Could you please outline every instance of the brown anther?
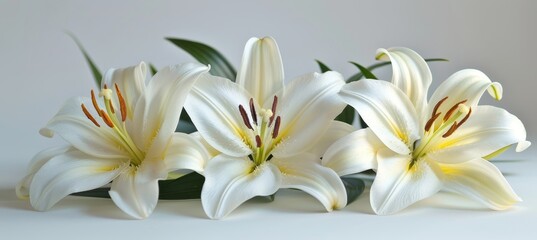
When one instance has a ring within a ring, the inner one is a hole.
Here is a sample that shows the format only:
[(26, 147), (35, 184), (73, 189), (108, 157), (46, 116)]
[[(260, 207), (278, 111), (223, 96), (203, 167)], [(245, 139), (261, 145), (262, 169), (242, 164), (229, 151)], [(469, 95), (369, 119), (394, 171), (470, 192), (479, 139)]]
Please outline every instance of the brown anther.
[(255, 136), (256, 142), (256, 147), (258, 147), (258, 148), (262, 146), (262, 144), (261, 139), (259, 135), (257, 135)]
[(454, 122), (452, 126), (451, 124), (451, 126), (447, 132), (442, 135), (443, 138), (446, 138), (453, 134), (458, 127), (458, 126), (457, 122)]
[(101, 114), (101, 109), (100, 109), (96, 100), (95, 94), (93, 90), (93, 88), (91, 91), (91, 95), (92, 103), (100, 118)]
[(104, 84), (104, 89), (108, 89), (108, 88), (107, 84)]
[(427, 122), (424, 129), (425, 129), (426, 132), (428, 132), (432, 126), (432, 125), (441, 114), (442, 113), (437, 113), (431, 117)]
[(448, 111), (444, 117), (443, 120), (446, 121), (450, 118), (453, 113), (457, 110), (459, 105), (462, 104), (466, 103), (467, 101), (468, 100), (464, 100), (462, 101), (457, 103), (453, 106)]
[(113, 104), (111, 100), (108, 100), (110, 105), (110, 109), (112, 113), (115, 113), (115, 110)]
[(281, 117), (279, 115), (276, 119), (272, 135), (273, 140), (274, 139), (278, 136), (279, 132), (280, 125), (281, 121)]
[(239, 105), (239, 110), (244, 123), (247, 127), (248, 128), (253, 130), (253, 128), (250, 122), (247, 114), (243, 106), (241, 105)]
[(107, 113), (102, 110), (101, 111), (101, 116), (103, 120), (107, 125), (108, 126), (113, 129), (114, 125), (112, 121), (108, 115)]
[(275, 95), (273, 99), (272, 107), (271, 110), (273, 114), (270, 118), (269, 121), (269, 126), (271, 126), (274, 119), (276, 115), (276, 111), (278, 102), (278, 97)]
[(431, 118), (435, 116), (436, 115), (439, 108), (442, 104), (442, 103), (448, 99), (448, 96), (446, 96), (446, 97), (439, 101), (435, 106), (432, 113)]
[(122, 121), (123, 123), (126, 119), (127, 115), (127, 110), (125, 101), (119, 88), (117, 84), (115, 84), (115, 88), (117, 93), (120, 106), (121, 118), (122, 116)]
[(98, 127), (100, 127), (100, 125), (96, 120), (89, 112), (86, 108), (84, 104), (82, 102), (81, 107), (82, 109), (87, 118), (92, 122)]
[(254, 125), (258, 125), (257, 118), (257, 116), (254, 103), (253, 98), (250, 98), (249, 105), (251, 114), (253, 121), (256, 124)]
[(469, 110), (465, 117), (459, 122), (455, 122), (450, 128), (442, 137), (445, 138), (450, 136), (451, 135), (461, 126), (467, 121), (472, 112), (472, 110), (470, 107)]
[(470, 107), (468, 112), (466, 116), (459, 122), (457, 128), (459, 127), (467, 121), (472, 112), (472, 108)]

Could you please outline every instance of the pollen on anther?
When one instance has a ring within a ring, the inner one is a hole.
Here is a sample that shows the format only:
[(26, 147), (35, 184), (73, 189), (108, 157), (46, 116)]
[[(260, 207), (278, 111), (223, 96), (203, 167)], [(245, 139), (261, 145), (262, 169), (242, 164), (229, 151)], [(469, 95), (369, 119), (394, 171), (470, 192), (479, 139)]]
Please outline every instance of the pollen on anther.
[(250, 122), (247, 114), (243, 106), (241, 105), (239, 105), (239, 111), (243, 120), (243, 121), (247, 128), (254, 130), (253, 129), (253, 128)]
[(269, 126), (273, 124), (272, 123), (276, 114), (276, 112), (278, 101), (278, 97), (275, 95), (273, 99), (272, 107), (271, 109), (273, 114), (275, 114), (271, 116), (269, 122)]
[(117, 93), (120, 106), (120, 110), (122, 118), (122, 122), (124, 122), (126, 119), (127, 113), (126, 104), (121, 92), (117, 84), (115, 84), (115, 88)]
[(82, 110), (85, 115), (92, 123), (98, 127), (100, 127), (100, 125), (96, 120), (89, 112), (83, 103), (81, 105)]
[(277, 137), (279, 133), (279, 130), (281, 121), (281, 117), (279, 115), (276, 119), (275, 124), (273, 131), (272, 136), (273, 139)]
[(458, 127), (458, 126), (457, 122), (454, 122), (452, 126), (451, 124), (451, 126), (447, 132), (442, 135), (442, 138), (446, 138), (452, 135)]
[(464, 124), (468, 119), (470, 116), (472, 112), (472, 108), (465, 108), (467, 109), (467, 113), (463, 119), (459, 122), (457, 128)]
[(108, 115), (107, 113), (102, 110), (101, 111), (101, 116), (103, 120), (107, 125), (108, 126), (113, 129), (114, 125), (112, 121)]
[(461, 101), (452, 106), (448, 111), (444, 117), (443, 120), (446, 121), (451, 117), (454, 112), (458, 109), (460, 104), (463, 104), (467, 102), (467, 100), (462, 100), (464, 101)]
[(442, 104), (444, 102), (448, 99), (448, 96), (445, 97), (436, 104), (433, 110), (431, 117), (434, 117), (436, 115), (439, 108)]
[(442, 113), (436, 113), (435, 115), (428, 120), (425, 126), (424, 130), (427, 132), (429, 131), (432, 126), (432, 125), (441, 114)]
[(257, 124), (258, 126), (257, 116), (254, 103), (253, 98), (250, 98), (249, 105), (251, 113), (252, 119), (256, 126)]
[(92, 103), (99, 116), (101, 116), (101, 109), (100, 109), (96, 100), (96, 99), (93, 89), (91, 91), (91, 95)]
[(258, 148), (262, 146), (262, 144), (261, 137), (258, 135), (255, 136), (256, 142), (256, 147), (258, 147)]

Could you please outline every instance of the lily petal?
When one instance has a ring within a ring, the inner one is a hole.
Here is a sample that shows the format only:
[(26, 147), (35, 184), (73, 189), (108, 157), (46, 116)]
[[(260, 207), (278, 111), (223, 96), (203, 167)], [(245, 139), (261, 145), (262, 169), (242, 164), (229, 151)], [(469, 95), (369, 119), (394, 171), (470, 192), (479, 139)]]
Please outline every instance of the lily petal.
[[(74, 147), (87, 154), (100, 158), (123, 158), (125, 159), (129, 157), (128, 153), (116, 144), (121, 141), (118, 136), (113, 130), (102, 123), (100, 127), (95, 126), (84, 114), (81, 108), (81, 104), (88, 106), (92, 106), (91, 100), (87, 98), (73, 98), (68, 100), (60, 110), (47, 124), (44, 129), (40, 130), (41, 133), (57, 133)], [(88, 110), (96, 119), (99, 115), (93, 109), (88, 108)], [(50, 138), (53, 135), (45, 135)]]
[(342, 87), (340, 94), (345, 102), (354, 107), (359, 113), (370, 128), (376, 135), (387, 147), (400, 154), (407, 154), (411, 152), (409, 148), (419, 137), (420, 130), (416, 112), (413, 105), (405, 94), (389, 82), (366, 79), (350, 83)]
[(480, 158), (458, 164), (440, 164), (441, 168), (445, 175), (444, 183), (446, 188), (459, 193), (476, 200), (495, 210), (502, 210), (507, 208), (521, 200), (513, 190), (507, 181), (498, 169), (493, 164), (486, 160)]
[[(439, 114), (441, 112), (445, 114), (448, 110), (457, 103), (467, 99), (466, 105), (472, 107), (477, 105), (484, 92), (488, 90), (489, 94), (496, 100), (501, 100), (503, 91), (501, 84), (497, 82), (492, 82), (483, 72), (472, 69), (466, 69), (457, 72), (450, 76), (448, 79), (441, 83), (431, 97), (429, 103), (429, 107), (427, 116), (431, 116), (434, 108), (437, 103), (444, 98), (448, 97), (440, 106), (437, 111)], [(436, 121), (441, 121), (440, 118)]]
[(117, 84), (126, 102), (127, 110), (127, 116), (132, 116), (133, 111), (133, 107), (139, 99), (139, 98), (145, 90), (146, 86), (145, 80), (147, 75), (147, 65), (142, 61), (139, 65), (133, 66), (125, 68), (115, 69), (109, 69), (105, 74), (101, 83), (101, 89), (103, 89), (105, 85), (113, 89), (115, 84)]
[(321, 74), (315, 73), (306, 75), (292, 81), (288, 86), (285, 92), (282, 100), (279, 104), (281, 111), (277, 110), (275, 114), (281, 117), (281, 126), (280, 133), (277, 140), (284, 139), (285, 143), (276, 146), (273, 152), (274, 156), (282, 157), (291, 156), (303, 152), (318, 141), (334, 118), (342, 111), (345, 106), (337, 94), (340, 89), (345, 83), (341, 74), (334, 72), (328, 72)]
[(219, 219), (227, 215), (245, 201), (255, 196), (267, 196), (276, 192), (280, 186), (281, 180), (281, 175), (277, 167), (270, 163), (266, 163), (256, 167), (253, 162), (246, 158), (237, 158), (224, 155), (219, 155), (209, 161), (204, 173), (205, 177), (205, 182), (202, 190), (201, 197), (203, 207), (207, 215), (212, 219)]
[[(187, 63), (179, 65), (167, 67), (157, 72), (153, 77), (149, 83), (146, 91), (137, 105), (136, 114), (138, 114), (136, 119), (141, 120), (138, 125), (138, 131), (143, 137), (139, 138), (145, 141), (143, 149), (147, 149), (147, 154), (150, 158), (153, 156), (160, 155), (166, 146), (177, 126), (184, 102), (191, 88), (199, 77), (210, 70), (207, 66), (197, 63)], [(132, 138), (137, 139), (137, 135)]]
[(369, 128), (358, 130), (338, 140), (331, 145), (323, 156), (322, 163), (323, 165), (332, 169), (340, 176), (357, 173), (370, 169), (377, 169), (377, 163), (376, 159), (377, 153), (381, 148), (385, 148), (385, 146)]
[(270, 37), (265, 37), (260, 39), (256, 38), (252, 38), (246, 43), (239, 72), (238, 73), (236, 82), (243, 87), (257, 100), (259, 105), (263, 106), (265, 101), (272, 101), (273, 96), (279, 91), (284, 88), (284, 73), (282, 61), (278, 47), (274, 39)]
[(150, 216), (157, 204), (159, 193), (158, 180), (166, 179), (168, 173), (166, 164), (164, 162), (157, 159), (147, 159), (138, 167), (130, 167), (124, 171), (112, 182), (109, 194), (114, 203), (123, 211), (132, 217), (138, 219), (143, 219)]
[(17, 184), (16, 189), (16, 193), (19, 198), (24, 199), (29, 199), (29, 188), (33, 178), (36, 172), (46, 163), (51, 159), (58, 155), (63, 154), (74, 149), (70, 146), (63, 146), (61, 147), (57, 147), (44, 150), (38, 153), (34, 156), (30, 162), (28, 170), (28, 174)]
[(319, 141), (312, 146), (307, 152), (316, 156), (322, 156), (325, 152), (334, 142), (343, 137), (349, 134), (355, 130), (353, 126), (343, 122), (337, 121), (332, 121), (328, 127), (327, 131), (324, 134), (319, 140)]
[[(500, 149), (513, 144), (530, 145), (526, 138), (526, 131), (521, 121), (515, 116), (503, 109), (491, 106), (477, 106), (472, 109), (473, 111), (467, 121), (449, 137), (444, 139), (439, 143), (438, 150), (427, 153), (430, 158), (443, 163), (458, 163), (472, 160), (486, 156)], [(523, 150), (521, 147), (517, 150)]]
[(425, 112), (427, 103), (427, 93), (432, 80), (432, 74), (427, 64), (423, 58), (413, 50), (406, 48), (397, 47), (395, 48), (384, 49), (382, 48), (377, 50), (376, 60), (387, 60), (391, 61), (393, 70), (392, 83), (405, 93), (416, 108), (416, 112), (421, 116)]
[(199, 140), (187, 134), (181, 133), (174, 133), (172, 140), (168, 148), (167, 155), (165, 159), (168, 168), (168, 172), (183, 169), (187, 169), (195, 171), (199, 173), (203, 172), (204, 167), (207, 160), (210, 159), (211, 155)]
[(103, 159), (94, 157), (77, 150), (71, 150), (60, 154), (51, 158), (36, 172), (30, 184), (29, 193), (31, 205), (37, 210), (44, 211), (49, 209), (61, 199), (72, 193), (89, 190), (100, 187), (107, 184), (120, 174), (126, 166), (125, 160), (117, 159)]
[(198, 142), (202, 144), (205, 150), (204, 152), (208, 153), (210, 157), (209, 158), (209, 159), (215, 157), (215, 156), (220, 154), (220, 152), (214, 148), (203, 138), (199, 132), (194, 132), (189, 134), (192, 137)]
[(383, 215), (388, 215), (399, 211), (418, 201), (428, 197), (439, 191), (442, 185), (441, 179), (438, 177), (443, 175), (435, 164), (424, 159), (415, 163), (413, 167), (409, 170), (409, 165), (412, 157), (408, 155), (399, 155), (386, 148), (380, 150), (377, 156), (378, 160), (378, 167), (377, 174), (371, 188), (371, 205), (376, 214)]
[(285, 159), (274, 158), (271, 162), (277, 166), (282, 173), (282, 184), (281, 188), (295, 188), (303, 191), (311, 195), (323, 204), (327, 211), (343, 208), (347, 203), (347, 196), (345, 188), (339, 176), (332, 170), (326, 167), (323, 167), (319, 162), (319, 158), (311, 154), (301, 154)]
[(244, 123), (239, 112), (239, 105), (247, 106), (251, 97), (243, 88), (226, 79), (205, 74), (201, 77), (193, 88), (185, 104), (185, 108), (199, 132), (208, 143), (219, 151), (231, 156), (240, 157), (249, 155), (251, 151), (244, 141), (248, 136), (243, 136), (244, 132), (249, 132)]

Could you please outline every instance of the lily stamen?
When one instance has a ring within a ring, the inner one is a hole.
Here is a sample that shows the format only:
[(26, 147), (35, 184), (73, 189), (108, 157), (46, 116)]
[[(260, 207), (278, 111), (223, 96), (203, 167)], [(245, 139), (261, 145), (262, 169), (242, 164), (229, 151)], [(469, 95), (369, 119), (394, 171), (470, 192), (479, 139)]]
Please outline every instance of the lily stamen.
[(467, 100), (462, 100), (464, 101), (461, 101), (457, 103), (453, 106), (452, 105), (452, 109), (451, 107), (446, 114), (443, 119), (444, 122), (448, 120), (451, 116), (459, 107), (459, 105), (463, 104), (467, 102)]
[(261, 137), (258, 135), (255, 136), (256, 142), (256, 147), (260, 148), (262, 145)]
[[(81, 104), (81, 107), (83, 111), (87, 118), (91, 121), (98, 127), (100, 127), (100, 125), (95, 119), (89, 112), (86, 108), (84, 104)], [(100, 116), (100, 113), (99, 114)]]
[(243, 120), (243, 121), (247, 128), (248, 128), (252, 130), (253, 130), (253, 128), (251, 124), (248, 116), (243, 106), (241, 105), (239, 105), (239, 111)]
[(115, 84), (115, 87), (119, 102), (120, 106), (120, 110), (122, 119), (122, 122), (125, 122), (127, 115), (127, 110), (125, 101), (119, 88), (117, 84)]
[(431, 129), (431, 128), (433, 124), (438, 118), (441, 114), (442, 113), (437, 113), (431, 117), (432, 118), (428, 120), (424, 128), (426, 133), (427, 132)]
[(111, 128), (115, 128), (113, 127), (115, 126), (111, 119), (108, 115), (104, 110), (101, 110), (101, 116), (103, 120), (106, 124), (107, 125)]
[(95, 95), (93, 89), (91, 91), (91, 95), (92, 103), (99, 116), (100, 118), (101, 116), (100, 110), (101, 112), (101, 110), (97, 103)]
[[(273, 101), (272, 105), (271, 110), (273, 114), (276, 114), (276, 110), (278, 102), (278, 97), (275, 95), (273, 99)], [(269, 126), (271, 126), (273, 122), (275, 115), (272, 115), (270, 118), (269, 122)]]
[(272, 138), (274, 139), (278, 136), (279, 132), (280, 125), (281, 119), (281, 118), (279, 115), (276, 119), (273, 131)]
[[(446, 138), (450, 136), (461, 126), (466, 122), (470, 115), (472, 111), (472, 109), (465, 106), (466, 105), (460, 105), (465, 107), (460, 108), (463, 109), (468, 109), (467, 112), (467, 113), (463, 119), (458, 123), (455, 121), (448, 131), (441, 137)], [(461, 112), (465, 111), (467, 110), (458, 110)]]
[(433, 118), (436, 114), (437, 116), (437, 112), (439, 108), (442, 104), (444, 102), (448, 99), (448, 96), (445, 97), (436, 104), (433, 110), (431, 118), (432, 116)]
[[(281, 122), (281, 117), (274, 114), (273, 110), (275, 111), (277, 107), (277, 96), (274, 96), (274, 100), (271, 109), (265, 109), (263, 108), (256, 110), (254, 99), (250, 97), (249, 106), (250, 111), (249, 114), (242, 104), (239, 104), (239, 112), (245, 126), (252, 131), (253, 134), (248, 134), (244, 133), (243, 136), (252, 136), (252, 139), (244, 139), (245, 142), (249, 143), (252, 150), (251, 160), (255, 162), (258, 166), (272, 157), (270, 153), (281, 140), (282, 139), (278, 139)], [(259, 117), (256, 115), (259, 114)]]
[(258, 125), (257, 118), (257, 116), (253, 100), (253, 98), (250, 98), (249, 105), (251, 113), (252, 118), (255, 125)]

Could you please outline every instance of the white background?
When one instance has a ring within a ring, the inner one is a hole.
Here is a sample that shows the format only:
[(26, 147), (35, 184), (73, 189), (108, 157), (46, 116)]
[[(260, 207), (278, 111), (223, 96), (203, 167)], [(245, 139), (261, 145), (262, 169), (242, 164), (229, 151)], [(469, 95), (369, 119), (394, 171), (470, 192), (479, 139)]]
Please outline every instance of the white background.
[[(61, 139), (45, 139), (36, 132), (52, 117), (66, 99), (72, 96), (87, 96), (94, 85), (91, 74), (75, 44), (64, 32), (71, 31), (79, 38), (102, 70), (136, 64), (143, 60), (160, 67), (193, 59), (162, 38), (179, 37), (205, 42), (220, 50), (236, 67), (240, 61), (243, 46), (249, 37), (271, 35), (277, 40), (283, 57), (287, 79), (318, 69), (313, 60), (318, 58), (348, 77), (357, 71), (346, 61), (352, 60), (368, 65), (374, 63), (375, 50), (380, 47), (405, 46), (418, 51), (422, 56), (448, 58), (450, 62), (432, 63), (434, 87), (451, 74), (464, 68), (475, 68), (483, 71), (493, 80), (504, 84), (504, 98), (501, 102), (485, 101), (508, 109), (525, 123), (530, 139), (537, 136), (535, 57), (537, 53), (537, 2), (529, 0), (493, 1), (482, 0), (448, 1), (415, 0), (409, 1), (190, 1), (0, 1), (0, 148), (0, 236), (5, 235), (12, 239), (17, 234), (48, 237), (52, 234), (65, 237), (81, 234), (88, 238), (112, 231), (109, 236), (149, 236), (154, 232), (164, 232), (169, 237), (183, 238), (197, 234), (221, 236), (224, 231), (237, 237), (271, 238), (304, 234), (319, 238), (339, 235), (359, 239), (362, 235), (379, 236), (448, 238), (454, 236), (480, 236), (504, 238), (511, 234), (522, 238), (536, 236), (536, 230), (525, 224), (536, 221), (537, 197), (534, 190), (536, 164), (533, 150), (519, 155), (509, 153), (499, 158), (521, 160), (497, 163), (513, 186), (525, 201), (508, 212), (491, 212), (469, 202), (459, 206), (450, 203), (460, 201), (457, 197), (445, 194), (438, 195), (394, 216), (382, 217), (372, 216), (368, 206), (367, 193), (345, 210), (329, 214), (321, 214), (321, 206), (304, 194), (286, 191), (272, 204), (250, 202), (223, 221), (205, 220), (199, 201), (162, 202), (150, 219), (143, 221), (124, 221), (122, 213), (108, 200), (68, 198), (46, 213), (32, 212), (26, 202), (15, 199), (13, 186), (23, 175), (28, 161), (39, 150), (62, 143)], [(379, 76), (389, 76), (389, 71), (380, 72)]]

